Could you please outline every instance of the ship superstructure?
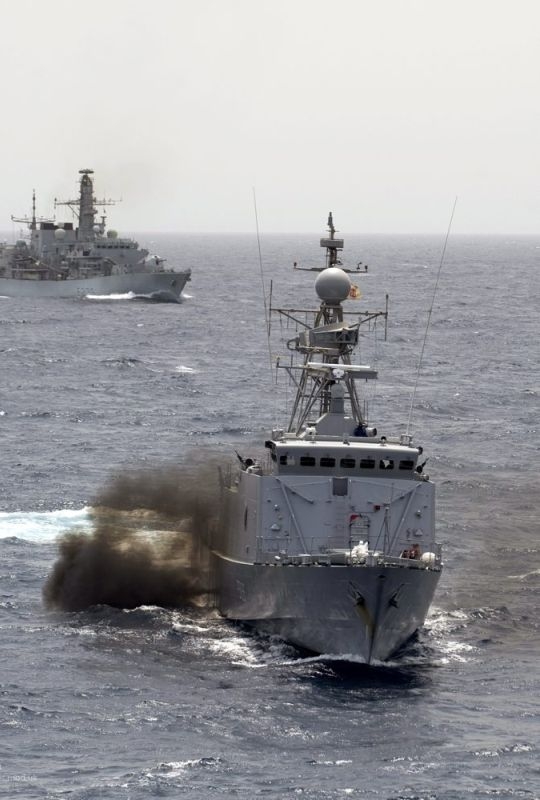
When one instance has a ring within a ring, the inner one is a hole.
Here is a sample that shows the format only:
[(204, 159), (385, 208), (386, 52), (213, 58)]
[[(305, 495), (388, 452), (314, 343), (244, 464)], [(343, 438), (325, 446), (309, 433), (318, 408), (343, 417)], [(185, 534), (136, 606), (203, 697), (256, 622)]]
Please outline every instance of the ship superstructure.
[[(397, 437), (382, 435), (369, 419), (357, 386), (377, 378), (376, 369), (353, 361), (361, 326), (381, 317), (386, 322), (388, 311), (347, 313), (342, 304), (357, 291), (338, 258), (344, 241), (336, 238), (331, 214), (328, 237), (320, 241), (326, 252), (326, 266), (320, 270), (314, 286), (321, 302), (310, 323), (305, 321), (306, 309), (275, 309), (299, 325), (298, 333), (287, 344), (297, 359), (278, 365), (291, 379), (297, 390), (287, 428), (274, 430), (265, 444), (268, 460), (247, 458), (221, 480), (223, 511), (213, 547), (216, 601), (223, 616), (247, 623), (316, 653), (359, 657), (367, 663), (386, 660), (418, 630), (425, 620), (442, 568), (440, 548), (434, 534), (434, 485), (423, 471), (422, 448), (414, 445), (408, 433)], [(355, 280), (363, 270), (355, 269)]]

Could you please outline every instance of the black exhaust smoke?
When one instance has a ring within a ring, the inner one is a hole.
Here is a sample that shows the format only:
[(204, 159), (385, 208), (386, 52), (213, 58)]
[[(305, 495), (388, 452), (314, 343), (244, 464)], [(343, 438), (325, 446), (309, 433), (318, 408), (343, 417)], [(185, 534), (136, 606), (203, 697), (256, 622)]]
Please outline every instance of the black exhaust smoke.
[(101, 603), (121, 608), (134, 608), (144, 604), (170, 607), (201, 606), (209, 589), (208, 570), (208, 549), (209, 533), (218, 513), (219, 487), (217, 477), (217, 461), (200, 466), (146, 471), (119, 476), (96, 497), (91, 514), (93, 532), (73, 531), (63, 536), (59, 543), (59, 557), (43, 588), (44, 603), (50, 608), (76, 612)]

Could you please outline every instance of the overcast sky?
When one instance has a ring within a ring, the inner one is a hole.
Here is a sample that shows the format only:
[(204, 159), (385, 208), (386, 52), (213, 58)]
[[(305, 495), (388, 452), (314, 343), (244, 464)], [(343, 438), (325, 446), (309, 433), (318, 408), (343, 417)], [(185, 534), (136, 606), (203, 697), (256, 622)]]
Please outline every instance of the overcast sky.
[(446, 230), (455, 196), (458, 200), (453, 232), (472, 233), (538, 233), (540, 226), (540, 6), (539, 0), (165, 0), (54, 0), (0, 0), (0, 63), (2, 109), (0, 131), (0, 230), (11, 230), (10, 215), (29, 212), (32, 188), (37, 189), (39, 214), (51, 214), (53, 199), (76, 195), (79, 168), (94, 168), (97, 197), (123, 198), (109, 213), (109, 224), (123, 231), (237, 232), (254, 230), (253, 188), (256, 194), (261, 231), (321, 231), (331, 208), (343, 233), (437, 233)]

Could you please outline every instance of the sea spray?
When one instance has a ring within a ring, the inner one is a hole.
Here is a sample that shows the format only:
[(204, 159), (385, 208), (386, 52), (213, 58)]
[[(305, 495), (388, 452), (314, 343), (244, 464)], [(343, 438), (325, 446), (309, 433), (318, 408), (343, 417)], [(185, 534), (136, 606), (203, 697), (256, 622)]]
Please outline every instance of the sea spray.
[(208, 536), (217, 514), (219, 494), (216, 460), (208, 459), (206, 463), (191, 467), (158, 469), (116, 476), (94, 501), (90, 516), (93, 531), (74, 530), (63, 535), (59, 541), (59, 556), (43, 588), (44, 603), (49, 607), (70, 611), (82, 610), (94, 605), (105, 604), (122, 608), (133, 608), (144, 604), (172, 607), (200, 604), (209, 590), (208, 549)]

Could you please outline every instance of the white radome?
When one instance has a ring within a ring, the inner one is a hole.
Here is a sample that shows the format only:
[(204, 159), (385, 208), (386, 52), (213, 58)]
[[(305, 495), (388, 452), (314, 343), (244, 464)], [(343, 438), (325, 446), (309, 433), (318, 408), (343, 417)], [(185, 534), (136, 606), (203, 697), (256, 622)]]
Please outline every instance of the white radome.
[(347, 274), (341, 269), (337, 267), (330, 267), (325, 269), (320, 273), (315, 282), (315, 289), (320, 299), (326, 302), (340, 302), (348, 298), (351, 287), (351, 283)]

